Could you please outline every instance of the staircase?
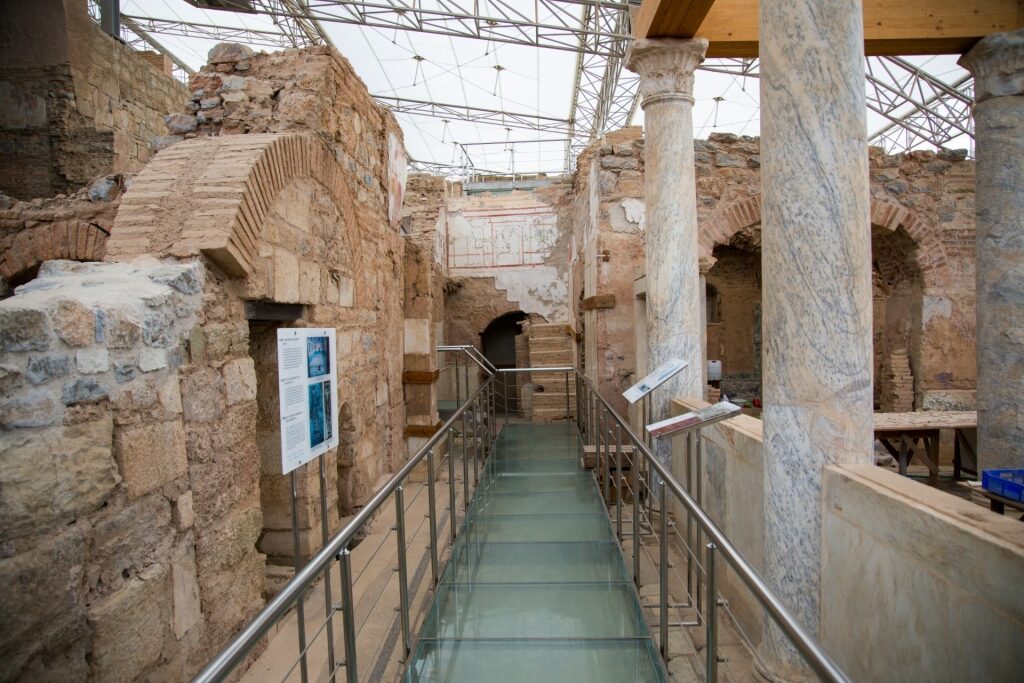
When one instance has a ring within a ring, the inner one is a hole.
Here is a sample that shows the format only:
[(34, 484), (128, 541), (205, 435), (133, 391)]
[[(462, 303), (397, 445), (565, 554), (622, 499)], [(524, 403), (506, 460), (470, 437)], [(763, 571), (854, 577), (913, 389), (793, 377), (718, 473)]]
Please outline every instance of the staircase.
[[(534, 386), (528, 419), (540, 422), (564, 420), (572, 417), (575, 410), (575, 388), (571, 372), (569, 376), (568, 393), (568, 414), (567, 416), (566, 372), (531, 372), (530, 380)], [(524, 332), (529, 336), (529, 367), (568, 367), (573, 365), (573, 340), (570, 327), (564, 323), (551, 323), (549, 324), (524, 324)]]

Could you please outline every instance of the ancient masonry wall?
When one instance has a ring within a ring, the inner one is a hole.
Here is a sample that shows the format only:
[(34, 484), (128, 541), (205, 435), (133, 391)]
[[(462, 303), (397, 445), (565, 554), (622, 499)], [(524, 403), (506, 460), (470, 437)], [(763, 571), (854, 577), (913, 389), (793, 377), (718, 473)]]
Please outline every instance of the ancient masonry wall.
[[(913, 377), (911, 399), (915, 408), (972, 407), (975, 378), (974, 165), (959, 152), (913, 152), (888, 156), (878, 149), (870, 149), (873, 257), (876, 272), (876, 372), (890, 384), (876, 387), (880, 407), (906, 404), (907, 396), (895, 397), (895, 387), (907, 392), (907, 373), (882, 372), (888, 358), (906, 348)], [(573, 298), (577, 325), (584, 329), (584, 356), (588, 369), (595, 371), (604, 391), (612, 397), (635, 379), (628, 373), (635, 365), (632, 283), (643, 274), (642, 142), (638, 128), (614, 132), (582, 154), (575, 180)], [(737, 382), (756, 390), (759, 272), (745, 272), (735, 257), (716, 272), (715, 249), (720, 254), (760, 256), (760, 161), (758, 139), (716, 134), (695, 143), (701, 261), (709, 283), (717, 284), (724, 305), (733, 306), (736, 296), (749, 301), (743, 312), (746, 340), (730, 340), (721, 328), (708, 327), (709, 358), (718, 350), (735, 366)], [(726, 304), (732, 287), (734, 302)]]
[[(263, 605), (268, 565), (289, 561), (292, 553), (286, 479), (278, 473), (277, 386), (271, 345), (278, 325), (337, 328), (340, 447), (326, 455), (330, 530), (368, 499), (383, 476), (404, 461), (402, 383), (403, 243), (387, 212), (392, 189), (399, 187), (388, 161), (401, 133), (391, 115), (376, 105), (345, 59), (322, 48), (257, 56), (238, 46), (221, 46), (211, 53), (215, 64), (196, 76), (195, 91), (248, 68), (265, 78), (283, 102), (305, 102), (293, 110), (274, 99), (264, 112), (277, 133), (196, 136), (165, 148), (145, 167), (122, 198), (106, 246), (106, 263), (44, 262), (39, 275), (0, 303), (0, 528), (0, 583), (16, 588), (0, 610), (0, 680), (187, 680)], [(306, 556), (321, 544), (317, 467), (298, 469), (300, 549)], [(296, 310), (297, 320), (269, 319)]]
[(0, 191), (22, 200), (71, 193), (87, 185), (98, 176), (138, 171), (152, 155), (151, 139), (164, 133), (163, 116), (181, 108), (189, 96), (186, 87), (127, 46), (103, 33), (88, 15), (85, 0), (55, 0), (51, 2), (7, 3), (0, 17), (0, 42), (6, 46), (0, 54)]
[(521, 311), (541, 322), (565, 322), (570, 314), (567, 288), (571, 223), (571, 183), (567, 180), (559, 180), (532, 192), (514, 191), (505, 194), (460, 196), (449, 201), (446, 210), (448, 284), (445, 311), (448, 343), (480, 345), (480, 335), (491, 321), (506, 313)]

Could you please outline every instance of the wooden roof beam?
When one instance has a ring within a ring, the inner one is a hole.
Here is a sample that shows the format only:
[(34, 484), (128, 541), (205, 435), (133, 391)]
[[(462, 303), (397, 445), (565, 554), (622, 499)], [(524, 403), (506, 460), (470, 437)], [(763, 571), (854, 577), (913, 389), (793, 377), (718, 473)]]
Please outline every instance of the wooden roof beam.
[[(870, 55), (959, 54), (966, 52), (981, 38), (992, 33), (1015, 30), (1024, 26), (1024, 0), (863, 0), (865, 25), (865, 53)], [(644, 0), (637, 17), (635, 35), (639, 38), (673, 37), (687, 38), (699, 35), (710, 40), (707, 57), (757, 57), (759, 12), (759, 0)]]

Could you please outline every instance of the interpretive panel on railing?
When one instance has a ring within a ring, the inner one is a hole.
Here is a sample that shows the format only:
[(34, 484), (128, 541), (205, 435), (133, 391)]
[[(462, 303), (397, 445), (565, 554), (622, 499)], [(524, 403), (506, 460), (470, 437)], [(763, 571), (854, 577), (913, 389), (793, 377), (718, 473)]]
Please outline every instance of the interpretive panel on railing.
[(332, 328), (285, 328), (277, 330), (282, 474), (286, 474), (330, 449), (338, 445), (337, 385), (336, 380), (336, 331)]
[(688, 362), (677, 358), (668, 360), (622, 394), (632, 404), (646, 395), (688, 366)]
[(722, 401), (704, 408), (660, 421), (646, 426), (647, 431), (656, 438), (704, 427), (709, 425), (741, 414), (741, 407), (726, 401)]

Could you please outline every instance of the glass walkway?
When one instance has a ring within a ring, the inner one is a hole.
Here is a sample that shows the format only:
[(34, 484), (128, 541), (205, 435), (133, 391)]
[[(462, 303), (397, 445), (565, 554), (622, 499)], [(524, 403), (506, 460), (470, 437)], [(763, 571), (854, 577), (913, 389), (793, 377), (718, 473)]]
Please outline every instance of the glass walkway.
[(408, 683), (431, 681), (504, 683), (578, 680), (626, 682), (666, 681), (665, 674), (592, 474), (579, 468), (582, 444), (574, 424), (515, 424), (505, 426), (496, 440), (441, 581), (404, 679)]

